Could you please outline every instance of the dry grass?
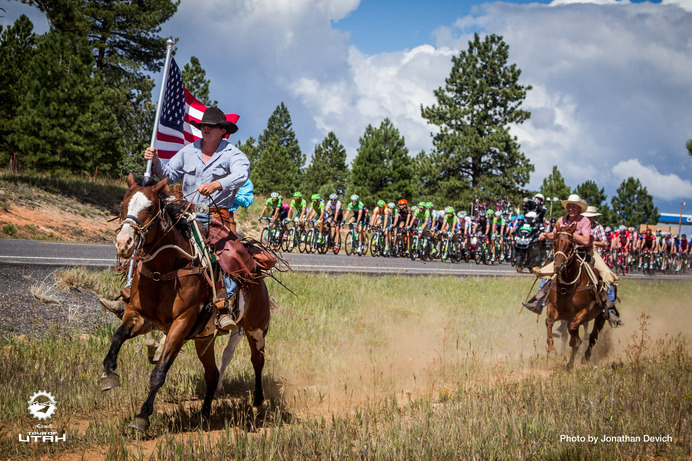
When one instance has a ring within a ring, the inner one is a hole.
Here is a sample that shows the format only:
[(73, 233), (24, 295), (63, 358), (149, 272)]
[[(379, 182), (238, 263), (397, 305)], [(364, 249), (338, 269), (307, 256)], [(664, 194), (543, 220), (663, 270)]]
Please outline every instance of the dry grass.
[[(518, 315), (519, 303), (531, 284), (521, 279), (458, 279), (427, 277), (380, 277), (285, 274), (283, 281), (300, 296), (296, 297), (272, 284), (278, 300), (268, 338), (264, 380), (269, 406), (259, 413), (249, 406), (253, 380), (247, 347), (243, 341), (226, 375), (211, 421), (203, 424), (198, 417), (203, 387), (201, 368), (190, 345), (183, 349), (158, 396), (149, 436), (141, 438), (126, 429), (145, 397), (150, 371), (140, 339), (132, 340), (121, 352), (119, 367), (124, 387), (102, 394), (98, 390), (98, 377), (114, 326), (85, 337), (66, 337), (58, 331), (39, 341), (5, 340), (2, 344), (0, 409), (5, 436), (27, 430), (35, 423), (27, 413), (25, 400), (40, 388), (55, 394), (60, 409), (50, 422), (67, 432), (70, 443), (26, 446), (9, 437), (0, 444), (0, 453), (12, 458), (83, 453), (87, 457), (177, 459), (330, 459), (679, 459), (692, 457), (692, 370), (690, 313), (686, 300), (692, 284), (686, 282), (622, 283), (624, 328), (603, 330), (597, 362), (564, 372), (567, 355), (545, 356), (545, 327), (526, 311)], [(629, 436), (643, 438), (638, 442), (606, 442), (594, 444), (561, 440), (561, 436)], [(643, 442), (644, 435), (673, 437), (671, 442)], [(223, 339), (216, 346), (220, 355)]]

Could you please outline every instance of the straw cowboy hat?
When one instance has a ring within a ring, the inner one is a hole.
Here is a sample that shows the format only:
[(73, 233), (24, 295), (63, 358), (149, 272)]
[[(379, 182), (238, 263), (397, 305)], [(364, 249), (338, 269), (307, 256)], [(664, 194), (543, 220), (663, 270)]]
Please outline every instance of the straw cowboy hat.
[(568, 204), (575, 204), (579, 206), (581, 210), (581, 214), (587, 211), (588, 205), (586, 201), (582, 199), (579, 195), (575, 194), (571, 194), (567, 200), (562, 200), (561, 203), (566, 209)]
[(229, 113), (227, 117), (221, 110), (216, 107), (210, 107), (206, 109), (200, 122), (190, 120), (190, 124), (196, 128), (200, 129), (202, 125), (215, 125), (225, 129), (227, 134), (232, 134), (237, 132), (238, 128), (235, 122), (239, 119), (239, 115)]
[(592, 217), (601, 216), (602, 214), (597, 212), (597, 208), (593, 206), (588, 206), (586, 211), (582, 213), (582, 216), (588, 217)]

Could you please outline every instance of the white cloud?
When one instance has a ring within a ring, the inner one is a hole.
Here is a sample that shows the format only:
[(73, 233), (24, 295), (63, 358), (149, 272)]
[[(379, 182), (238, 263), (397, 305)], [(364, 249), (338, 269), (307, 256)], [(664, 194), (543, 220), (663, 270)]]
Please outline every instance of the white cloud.
[(631, 177), (637, 178), (653, 197), (666, 200), (682, 199), (692, 197), (692, 182), (688, 180), (684, 180), (675, 174), (661, 174), (654, 165), (643, 166), (638, 159), (630, 159), (632, 160), (622, 161), (613, 167), (612, 172), (614, 177), (621, 181)]

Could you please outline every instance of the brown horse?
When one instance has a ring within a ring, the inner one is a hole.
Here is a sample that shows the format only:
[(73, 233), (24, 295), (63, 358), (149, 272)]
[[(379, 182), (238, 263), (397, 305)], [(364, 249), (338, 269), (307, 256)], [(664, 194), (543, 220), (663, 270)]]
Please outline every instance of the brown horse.
[(589, 344), (584, 357), (585, 362), (590, 360), (592, 349), (605, 322), (603, 314), (603, 308), (599, 300), (599, 287), (594, 284), (588, 273), (597, 273), (593, 267), (577, 252), (573, 234), (576, 229), (576, 223), (569, 227), (557, 225), (555, 230), (554, 255), (555, 276), (548, 296), (546, 321), (548, 350), (549, 354), (554, 350), (552, 329), (555, 322), (559, 320), (567, 321), (567, 327), (570, 337), (571, 356), (566, 369), (572, 368), (576, 353), (582, 342), (579, 336), (579, 326), (587, 324), (590, 320), (595, 320), (593, 329), (589, 337)]
[[(115, 373), (119, 350), (125, 341), (153, 330), (163, 331), (166, 335), (160, 359), (151, 373), (149, 393), (140, 411), (131, 424), (136, 430), (147, 431), (157, 390), (164, 384), (166, 375), (186, 340), (194, 339), (197, 353), (205, 371), (206, 390), (201, 413), (204, 418), (210, 417), (212, 400), (221, 378), (216, 363), (213, 344), (216, 335), (198, 336), (214, 313), (211, 301), (212, 290), (201, 261), (190, 242), (173, 223), (165, 208), (168, 191), (166, 179), (152, 185), (141, 186), (131, 174), (127, 180), (129, 188), (121, 204), (121, 220), (116, 242), (117, 253), (122, 258), (131, 258), (134, 254), (139, 261), (132, 281), (130, 298), (119, 326), (113, 336), (111, 346), (103, 362), (104, 372), (101, 378), (101, 390), (105, 391), (120, 385), (119, 376)], [(255, 376), (254, 406), (261, 406), (264, 400), (261, 377), (264, 361), (264, 336), (270, 320), (270, 303), (265, 282), (261, 278), (238, 292), (240, 306), (244, 306), (244, 316), (239, 322), (248, 339)]]

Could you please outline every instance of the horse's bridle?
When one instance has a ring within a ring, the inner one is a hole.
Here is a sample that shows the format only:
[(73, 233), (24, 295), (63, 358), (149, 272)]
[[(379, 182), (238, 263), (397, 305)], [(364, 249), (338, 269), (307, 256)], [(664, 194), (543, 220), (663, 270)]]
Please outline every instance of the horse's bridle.
[(152, 243), (158, 232), (147, 242), (148, 233), (151, 228), (159, 223), (162, 215), (162, 208), (160, 208), (157, 214), (145, 225), (142, 222), (137, 216), (131, 215), (126, 215), (121, 221), (117, 231), (118, 233), (128, 220), (139, 240), (137, 247), (137, 250)]
[(580, 270), (576, 278), (571, 282), (565, 282), (562, 278), (561, 274), (564, 269), (571, 261), (575, 256), (577, 254), (576, 249), (574, 242), (574, 237), (573, 233), (562, 231), (557, 232), (558, 236), (561, 234), (570, 236), (570, 247), (571, 251), (567, 254), (562, 251), (558, 251), (554, 253), (554, 256), (561, 254), (565, 257), (565, 262), (558, 268), (556, 272), (558, 275), (559, 282), (566, 285), (572, 285), (580, 279), (581, 275), (581, 264), (580, 266)]

